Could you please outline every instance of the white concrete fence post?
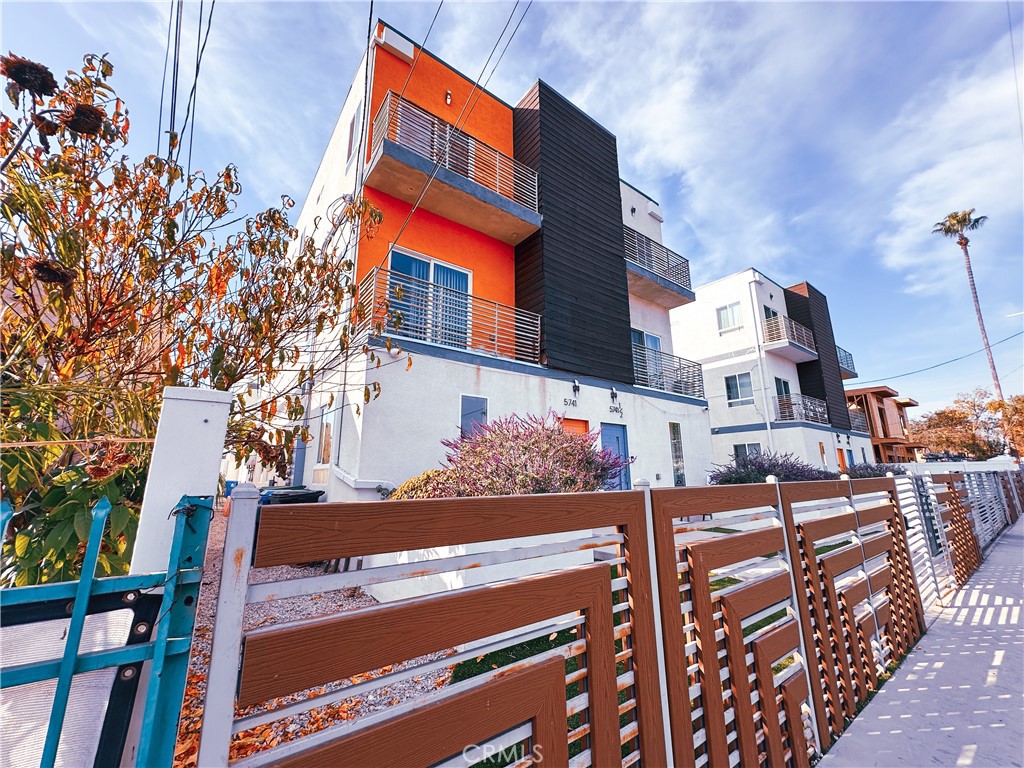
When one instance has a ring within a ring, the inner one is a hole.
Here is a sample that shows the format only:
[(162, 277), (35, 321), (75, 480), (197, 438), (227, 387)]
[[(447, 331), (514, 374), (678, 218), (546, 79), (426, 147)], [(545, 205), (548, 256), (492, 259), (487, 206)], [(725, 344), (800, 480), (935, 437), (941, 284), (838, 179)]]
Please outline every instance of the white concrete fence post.
[(137, 574), (166, 570), (175, 519), (168, 515), (183, 495), (216, 495), (230, 405), (234, 395), (228, 392), (180, 387), (166, 387), (163, 393), (163, 400), (129, 573)]

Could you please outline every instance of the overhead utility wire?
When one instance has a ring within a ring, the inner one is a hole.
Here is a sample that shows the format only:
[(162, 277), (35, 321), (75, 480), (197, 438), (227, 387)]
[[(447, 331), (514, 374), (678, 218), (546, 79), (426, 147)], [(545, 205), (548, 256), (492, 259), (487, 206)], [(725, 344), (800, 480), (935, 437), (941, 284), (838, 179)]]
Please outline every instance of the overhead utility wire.
[[(370, 0), (370, 17), (368, 21), (367, 36), (367, 67), (362, 87), (362, 103), (366, 104), (366, 113), (359, 128), (359, 141), (358, 145), (359, 159), (355, 180), (355, 188), (352, 194), (353, 198), (362, 187), (362, 176), (366, 171), (367, 142), (372, 117), (370, 113), (370, 52), (371, 32), (373, 27), (374, 3)], [(434, 17), (430, 19), (430, 25), (427, 29), (427, 34), (423, 36), (423, 41), (416, 48), (416, 54), (413, 58), (413, 62), (398, 95), (399, 100), (404, 96), (418, 64), (420, 60), (420, 55), (426, 46), (438, 15), (445, 0), (440, 0), (434, 12)], [(335, 236), (332, 230), (331, 237)]]
[(429, 38), (440, 11), (444, 3), (444, 0), (440, 0), (431, 22), (420, 46), (418, 47), (411, 66), (399, 95), (399, 100), (403, 97), (410, 82), (412, 75)]
[[(365, 170), (365, 157), (367, 148), (364, 143), (367, 139), (367, 134), (371, 120), (369, 95), (370, 59), (370, 48), (372, 36), (373, 6), (373, 0), (369, 4), (366, 54), (366, 62), (364, 76), (363, 103), (365, 107), (365, 113), (360, 130), (360, 140), (356, 150), (361, 154), (358, 160), (353, 197), (357, 195), (363, 184), (362, 176)], [(440, 1), (425, 37), (417, 49), (417, 53), (412, 62), (402, 93), (404, 93), (419, 60), (419, 53), (426, 44), (444, 0)], [(340, 225), (333, 225), (324, 240), (324, 248), (329, 245), (340, 228)], [(327, 216), (329, 221), (333, 221), (332, 207), (338, 204), (342, 201), (336, 201), (327, 208)]]
[(1009, 0), (1006, 0), (1006, 8), (1013, 66), (1014, 78), (1016, 93), (1016, 98), (1015, 105), (1018, 117), (1022, 145), (1024, 145), (1024, 108), (1022, 108), (1019, 82), (1018, 77), (1012, 21)]
[(363, 153), (356, 165), (355, 191), (362, 188), (365, 156), (364, 143), (368, 129), (369, 121), (369, 100), (371, 63), (370, 56), (373, 28), (373, 13), (374, 1), (370, 0), (368, 7), (368, 14), (365, 56), (364, 82), (362, 104), (365, 105), (363, 119), (361, 120), (359, 141), (356, 146), (358, 151)]
[[(197, 109), (197, 84), (202, 62), (209, 37), (216, 0), (211, 0), (210, 8), (206, 23), (206, 29), (200, 46), (199, 37), (203, 34), (202, 30), (203, 26), (202, 18), (203, 0), (200, 0), (198, 32), (197, 33), (197, 52), (192, 86), (186, 111), (186, 115), (182, 125), (182, 135), (187, 127), (189, 131), (189, 144), (186, 179), (191, 173), (191, 162), (195, 120)], [(191, 126), (188, 125), (191, 117)]]
[[(924, 368), (909, 372), (891, 376), (884, 377), (872, 380), (858, 382), (858, 385), (875, 383), (909, 376), (935, 369), (964, 359), (980, 353), (985, 350), (982, 348), (949, 360)], [(1022, 335), (1024, 331), (1020, 331), (990, 345), (995, 346)]]
[(167, 69), (170, 52), (171, 29), (174, 16), (174, 4), (175, 0), (171, 0), (167, 28), (165, 48), (165, 56), (161, 84), (160, 103), (158, 117), (156, 150), (155, 153), (159, 156), (161, 141), (161, 134), (163, 122), (163, 113), (166, 85)]
[(173, 159), (174, 153), (171, 146), (171, 135), (175, 131), (177, 96), (180, 56), (181, 34), (183, 4), (184, 0), (177, 0), (176, 7), (176, 15), (174, 52), (171, 83), (170, 106), (170, 115), (169, 120), (170, 132), (168, 140), (168, 160)]
[[(484, 74), (513, 19), (520, 2), (517, 0), (487, 59), (474, 83), (473, 87), (453, 127), (457, 131), (464, 114), (468, 118), (475, 106), (470, 107), (473, 97), (480, 85), (480, 81)], [(392, 248), (396, 244), (411, 220), (412, 216), (418, 208), (430, 184), (435, 177), (441, 166), (441, 159), (435, 162), (433, 170), (424, 185), (417, 199), (392, 242)], [(487, 82), (489, 82), (520, 26), (534, 0), (530, 0), (512, 33), (506, 41), (499, 57), (487, 78)], [(454, 132), (450, 132), (440, 152), (440, 158), (444, 157), (453, 136)], [(444, 0), (441, 0), (424, 40), (425, 44), (442, 5)], [(376, 267), (382, 267), (390, 252), (390, 247)], [(403, 87), (403, 94), (411, 79), (412, 70), (412, 68)], [(413, 68), (418, 60), (418, 55), (413, 63)], [(418, 49), (422, 51), (423, 45)], [(470, 112), (466, 113), (468, 107)]]
[[(488, 85), (491, 78), (500, 64), (512, 40), (517, 33), (519, 28), (533, 4), (533, 0), (529, 0), (525, 10), (517, 23), (497, 60), (492, 68), (491, 72), (488, 76), (483, 85), (485, 89)], [(468, 119), (476, 105), (475, 103), (470, 109), (470, 112), (466, 119)]]
[[(413, 215), (421, 203), (429, 187), (442, 165), (442, 160), (445, 156), (455, 132), (460, 130), (459, 125), (477, 90), (480, 86), (480, 82), (486, 70), (509, 26), (520, 3), (517, 1), (480, 72), (462, 109), (453, 126), (454, 131), (450, 131), (431, 172), (421, 190), (418, 197), (392, 242), (392, 249), (398, 242), (410, 222)], [(377, 267), (382, 267), (391, 252), (390, 248), (383, 256)], [(506, 50), (515, 33), (505, 43)]]

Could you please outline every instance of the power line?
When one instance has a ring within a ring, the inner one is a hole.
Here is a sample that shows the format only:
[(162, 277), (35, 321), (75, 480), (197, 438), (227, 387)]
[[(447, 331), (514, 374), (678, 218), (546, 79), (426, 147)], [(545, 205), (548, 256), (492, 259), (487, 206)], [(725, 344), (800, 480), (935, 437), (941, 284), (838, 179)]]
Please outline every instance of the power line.
[(1006, 0), (1006, 7), (1009, 33), (1011, 48), (1016, 95), (1015, 105), (1018, 116), (1022, 145), (1024, 145), (1024, 112), (1022, 112), (1020, 89), (1018, 78), (1013, 29), (1009, 0)]
[[(370, 104), (369, 81), (370, 64), (369, 59), (369, 37), (367, 47), (367, 60), (363, 102), (365, 106), (365, 115), (362, 124), (359, 148), (361, 153), (356, 181), (355, 195), (363, 187), (363, 174), (365, 170), (365, 159), (367, 147), (362, 143), (366, 140), (366, 136), (370, 123)], [(405, 81), (399, 95), (399, 101), (403, 98), (424, 49), (426, 45), (445, 0), (440, 0), (427, 31), (416, 51)], [(372, 0), (371, 1), (371, 17), (372, 15)]]
[[(365, 113), (360, 128), (360, 139), (357, 150), (360, 154), (357, 164), (353, 197), (356, 197), (363, 184), (363, 174), (365, 170), (367, 148), (364, 143), (366, 140), (371, 118), (370, 113), (370, 100), (369, 81), (371, 65), (370, 58), (370, 47), (372, 32), (373, 8), (373, 0), (369, 4), (366, 56), (363, 101)], [(402, 91), (404, 93), (419, 60), (419, 55), (428, 40), (444, 0), (441, 0), (425, 36), (422, 42), (417, 49), (417, 53), (413, 60)], [(340, 226), (335, 223), (325, 237), (323, 247), (329, 246)], [(328, 220), (333, 222), (334, 218), (331, 212), (331, 206), (328, 206), (327, 216)], [(335, 201), (332, 206), (337, 204), (341, 201)]]
[[(459, 130), (459, 124), (462, 120), (468, 108), (472, 111), (470, 104), (491, 61), (521, 2), (517, 0), (507, 20), (479, 74), (462, 109), (438, 154), (438, 159), (435, 163), (431, 173), (425, 182), (416, 200), (399, 230), (392, 242), (392, 248), (397, 244), (423, 199), (430, 185), (436, 176), (442, 165), (442, 160), (446, 155), (452, 139)], [(391, 250), (389, 248), (376, 267), (382, 267)], [(505, 43), (506, 50), (519, 27), (517, 25), (515, 30)], [(532, 4), (531, 0), (523, 16)], [(488, 79), (494, 74), (493, 68)]]
[[(872, 380), (857, 382), (858, 387), (861, 385), (875, 383), (904, 377), (935, 369), (967, 358), (980, 353), (985, 350), (982, 348), (949, 360), (924, 368), (909, 372), (891, 376), (884, 377)], [(990, 345), (994, 347), (1002, 343), (1022, 335), (1024, 331), (1020, 331)]]
[[(529, 0), (527, 6), (512, 32), (503, 49), (486, 80), (483, 87), (487, 87), (492, 77), (504, 56), (511, 42), (533, 4), (533, 0)], [(471, 114), (476, 104), (469, 110)], [(466, 116), (468, 121), (469, 115)]]
[(356, 149), (362, 153), (356, 165), (356, 190), (361, 189), (365, 162), (365, 152), (364, 143), (369, 123), (369, 86), (371, 65), (370, 57), (373, 23), (373, 11), (374, 1), (370, 0), (368, 8), (368, 17), (365, 55), (366, 61), (364, 75), (363, 102), (366, 114), (361, 121), (359, 142)]
[(184, 0), (176, 0), (176, 15), (174, 52), (171, 83), (169, 128), (170, 132), (168, 143), (168, 160), (173, 160), (174, 152), (171, 143), (175, 131), (177, 98), (181, 39), (181, 32)]
[(425, 47), (440, 11), (444, 3), (444, 0), (440, 0), (431, 22), (420, 46), (418, 47), (405, 82), (399, 94), (399, 100), (403, 97), (410, 82), (411, 78), (422, 52)]
[(156, 155), (160, 152), (162, 126), (168, 62), (170, 51), (171, 29), (174, 16), (174, 0), (171, 0), (166, 37), (165, 54), (161, 86), (160, 103), (157, 130)]
[(203, 23), (202, 18), (203, 0), (200, 0), (199, 16), (197, 36), (197, 51), (192, 88), (190, 94), (185, 117), (182, 127), (182, 134), (189, 125), (189, 121), (191, 116), (191, 124), (189, 136), (189, 146), (186, 178), (191, 174), (191, 162), (195, 120), (195, 115), (197, 111), (197, 85), (202, 61), (209, 37), (216, 0), (211, 0), (210, 10), (207, 18), (205, 35), (200, 46), (199, 36), (203, 34)]

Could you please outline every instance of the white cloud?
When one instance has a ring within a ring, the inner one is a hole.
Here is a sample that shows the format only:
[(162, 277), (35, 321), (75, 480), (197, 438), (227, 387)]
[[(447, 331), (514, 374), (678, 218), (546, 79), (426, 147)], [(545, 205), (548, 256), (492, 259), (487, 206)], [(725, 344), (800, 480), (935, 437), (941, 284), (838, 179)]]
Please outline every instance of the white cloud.
[(1005, 37), (977, 60), (930, 84), (925, 96), (909, 104), (879, 137), (883, 148), (865, 171), (865, 182), (884, 190), (895, 187), (888, 225), (876, 241), (884, 266), (905, 274), (908, 292), (929, 295), (962, 292), (964, 283), (963, 261), (954, 242), (940, 242), (928, 225), (953, 210), (973, 207), (991, 218), (985, 228), (971, 238), (984, 246), (987, 258), (973, 265), (979, 275), (992, 274), (1020, 260), (1020, 216), (1024, 199), (1019, 128), (1012, 110), (1017, 96), (1004, 62), (1009, 42)]
[(793, 147), (816, 131), (824, 84), (847, 66), (844, 55), (853, 32), (845, 20), (850, 12), (841, 8), (825, 13), (794, 5), (758, 6), (663, 4), (601, 6), (600, 14), (591, 6), (547, 6), (543, 48), (550, 52), (545, 63), (557, 73), (542, 75), (578, 105), (617, 134), (621, 173), (672, 207), (668, 211), (667, 236), (684, 240), (674, 246), (690, 255), (699, 278), (713, 277), (753, 264), (775, 274), (787, 272), (796, 255), (781, 201), (794, 193), (789, 165)]

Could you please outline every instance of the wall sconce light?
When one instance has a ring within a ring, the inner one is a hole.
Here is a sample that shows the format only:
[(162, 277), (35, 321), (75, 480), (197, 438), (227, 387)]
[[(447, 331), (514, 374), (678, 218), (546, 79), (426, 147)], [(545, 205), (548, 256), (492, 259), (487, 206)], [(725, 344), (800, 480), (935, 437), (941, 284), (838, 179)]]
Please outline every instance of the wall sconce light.
[(631, 215), (635, 216), (636, 212), (636, 207), (634, 206), (632, 207), (631, 208)]
[(616, 402), (617, 401), (618, 393), (614, 386), (612, 387), (610, 391), (611, 401)]
[(445, 103), (450, 106), (452, 99), (452, 92), (449, 90), (447, 90), (445, 96)]
[(578, 380), (574, 379), (572, 388), (574, 396), (578, 396), (580, 389), (580, 385)]

